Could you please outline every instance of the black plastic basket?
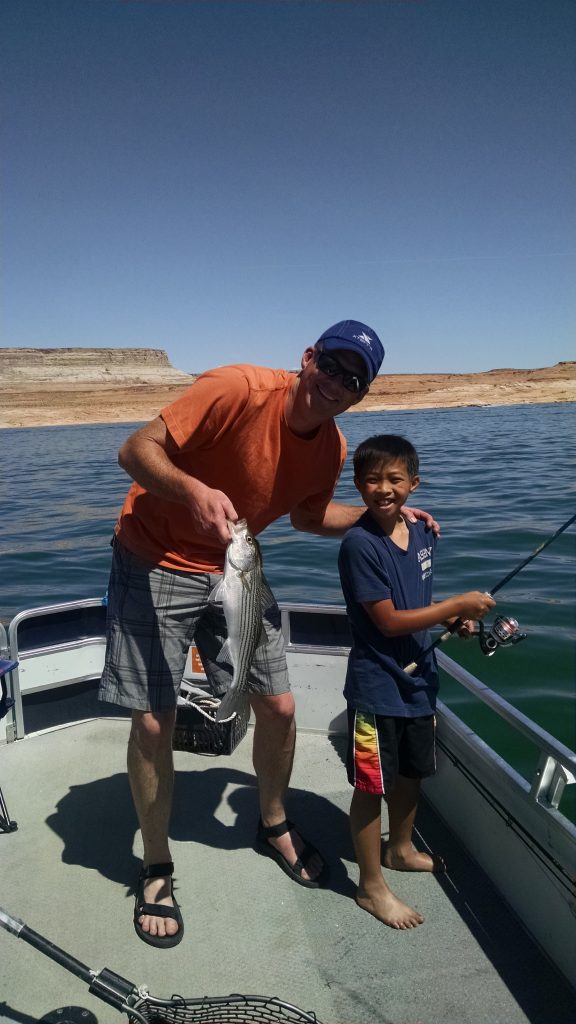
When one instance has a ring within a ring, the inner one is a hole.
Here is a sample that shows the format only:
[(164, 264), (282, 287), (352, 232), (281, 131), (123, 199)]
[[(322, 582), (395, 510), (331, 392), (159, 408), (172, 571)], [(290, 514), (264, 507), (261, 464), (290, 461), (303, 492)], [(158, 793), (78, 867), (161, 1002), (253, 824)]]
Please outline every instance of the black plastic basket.
[(250, 706), (247, 700), (242, 703), (238, 710), (230, 719), (217, 723), (214, 718), (220, 702), (217, 698), (202, 694), (186, 693), (182, 691), (178, 699), (176, 722), (173, 739), (173, 750), (214, 756), (231, 754), (246, 734), (250, 713)]

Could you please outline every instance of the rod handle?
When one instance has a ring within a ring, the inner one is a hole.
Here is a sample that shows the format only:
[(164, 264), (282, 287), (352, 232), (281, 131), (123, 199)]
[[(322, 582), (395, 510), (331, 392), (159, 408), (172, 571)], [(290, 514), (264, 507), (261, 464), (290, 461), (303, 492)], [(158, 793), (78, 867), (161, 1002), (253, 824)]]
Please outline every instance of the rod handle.
[[(422, 652), (419, 660), (421, 661), (423, 657), (432, 650), (432, 649), (448, 640), (453, 634), (452, 630), (450, 629), (444, 632), (428, 649)], [(412, 675), (418, 666), (419, 661), (414, 661), (404, 668), (404, 670), (407, 674)], [(459, 619), (454, 624), (454, 628), (458, 628)]]

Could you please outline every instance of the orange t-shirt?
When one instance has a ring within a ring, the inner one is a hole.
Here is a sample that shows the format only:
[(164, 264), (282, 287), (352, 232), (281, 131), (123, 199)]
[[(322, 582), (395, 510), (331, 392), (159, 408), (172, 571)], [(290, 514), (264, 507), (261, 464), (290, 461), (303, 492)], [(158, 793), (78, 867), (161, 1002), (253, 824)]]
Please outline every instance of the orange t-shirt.
[[(322, 425), (312, 440), (293, 435), (285, 421), (285, 402), (296, 375), (292, 373), (247, 365), (234, 365), (206, 372), (177, 400), (160, 412), (179, 451), (171, 458), (179, 468), (228, 496), (240, 517), (245, 518), (255, 535), (275, 520), (300, 506), (319, 523), (332, 496), (346, 456), (346, 441), (333, 420)], [(216, 539), (194, 530), (187, 507), (153, 495), (133, 482), (124, 504), (116, 530), (119, 541), (140, 558), (172, 569), (201, 572), (223, 571), (224, 548)]]

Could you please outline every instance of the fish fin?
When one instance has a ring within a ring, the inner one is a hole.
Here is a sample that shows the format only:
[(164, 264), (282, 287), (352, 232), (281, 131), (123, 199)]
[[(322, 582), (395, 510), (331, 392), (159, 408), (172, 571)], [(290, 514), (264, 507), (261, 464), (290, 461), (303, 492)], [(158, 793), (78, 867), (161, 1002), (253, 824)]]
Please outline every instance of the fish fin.
[(223, 662), (227, 664), (232, 664), (232, 660), (230, 640), (228, 637), (224, 643), (217, 656), (216, 659), (217, 662)]
[(215, 584), (208, 597), (208, 601), (216, 603), (222, 603), (224, 594), (225, 584), (224, 575), (221, 580)]

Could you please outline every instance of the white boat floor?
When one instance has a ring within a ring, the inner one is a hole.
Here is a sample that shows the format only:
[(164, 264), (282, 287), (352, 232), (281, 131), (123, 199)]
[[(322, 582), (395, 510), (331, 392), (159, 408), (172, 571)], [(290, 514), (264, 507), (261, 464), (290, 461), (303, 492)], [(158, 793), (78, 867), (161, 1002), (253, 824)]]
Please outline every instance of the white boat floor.
[[(350, 794), (342, 761), (342, 741), (310, 733), (299, 734), (288, 809), (290, 816), (331, 861), (331, 881), (325, 890), (310, 890), (293, 883), (272, 860), (257, 856), (252, 849), (257, 815), (257, 797), (251, 763), (251, 732), (229, 757), (210, 758), (181, 752), (175, 754), (176, 780), (171, 845), (185, 930), (183, 942), (172, 950), (156, 950), (140, 942), (132, 928), (133, 885), (140, 869), (140, 840), (124, 768), (128, 721), (102, 718), (0, 746), (0, 784), (18, 831), (0, 834), (0, 906), (91, 968), (109, 968), (157, 996), (251, 994), (275, 996), (317, 1015), (322, 1024), (563, 1024), (576, 1019), (576, 996), (539, 952), (481, 874), (423, 802), (418, 822), (419, 841), (445, 856), (449, 868), (446, 877), (388, 872), (388, 881), (396, 893), (424, 914), (425, 924), (414, 930), (397, 933), (359, 909), (353, 900), (357, 873), (346, 820)], [(0, 1020), (32, 1024), (60, 1007), (83, 1007), (83, 1019), (101, 1024), (120, 1020), (117, 1011), (90, 994), (82, 981), (19, 938), (0, 930)]]

